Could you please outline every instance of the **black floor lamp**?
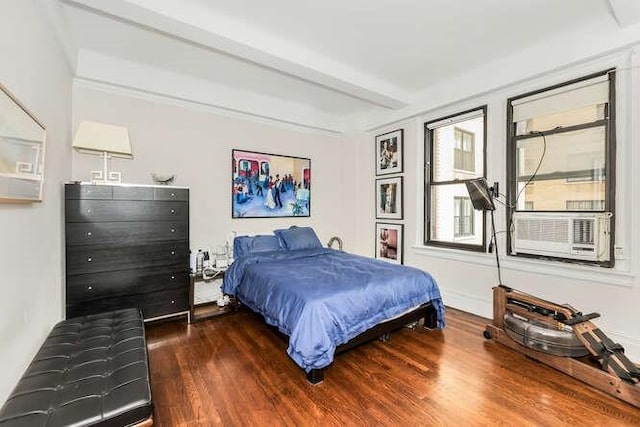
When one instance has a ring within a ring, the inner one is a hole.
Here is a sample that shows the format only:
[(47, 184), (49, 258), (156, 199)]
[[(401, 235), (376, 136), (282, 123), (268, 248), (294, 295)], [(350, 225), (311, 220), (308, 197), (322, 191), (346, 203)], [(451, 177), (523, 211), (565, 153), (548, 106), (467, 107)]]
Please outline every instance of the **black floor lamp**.
[(475, 210), (486, 211), (490, 211), (491, 217), (492, 238), (494, 243), (499, 285), (502, 286), (502, 282), (501, 273), (496, 236), (494, 213), (496, 209), (493, 199), (498, 195), (497, 184), (496, 182), (493, 187), (489, 187), (485, 178), (478, 178), (465, 182), (472, 204)]

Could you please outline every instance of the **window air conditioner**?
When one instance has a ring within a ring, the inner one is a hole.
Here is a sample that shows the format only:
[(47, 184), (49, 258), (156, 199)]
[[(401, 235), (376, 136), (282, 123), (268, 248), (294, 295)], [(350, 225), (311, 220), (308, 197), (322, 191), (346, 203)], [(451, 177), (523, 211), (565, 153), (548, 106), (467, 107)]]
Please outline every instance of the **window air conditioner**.
[(610, 223), (611, 213), (559, 212), (554, 213), (546, 212), (514, 212), (513, 253), (531, 254), (588, 261), (608, 261), (610, 256)]

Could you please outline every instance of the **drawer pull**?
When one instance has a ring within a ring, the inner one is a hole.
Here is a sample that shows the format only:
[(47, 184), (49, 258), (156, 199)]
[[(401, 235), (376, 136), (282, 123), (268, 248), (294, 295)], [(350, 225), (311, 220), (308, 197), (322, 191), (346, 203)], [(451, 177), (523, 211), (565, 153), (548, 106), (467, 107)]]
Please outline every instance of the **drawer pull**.
[(90, 208), (86, 210), (88, 214), (89, 212), (89, 215), (92, 211)]
[(175, 228), (171, 228), (171, 233), (175, 233), (176, 229), (175, 231)]
[(92, 232), (87, 232), (87, 236), (90, 237), (92, 236)]
[(171, 192), (173, 193), (170, 193), (170, 197), (175, 197), (175, 193)]
[(87, 290), (90, 291), (92, 291), (93, 287), (92, 289), (92, 286), (87, 286)]
[(88, 257), (87, 260), (87, 262), (92, 262), (92, 257)]
[(175, 255), (175, 250), (172, 250), (171, 253), (171, 255)]
[(171, 280), (175, 280), (175, 276), (172, 275), (171, 278)]
[(171, 304), (175, 304), (175, 300), (173, 300), (172, 299)]
[(175, 214), (176, 212), (176, 210), (174, 209), (172, 209), (170, 210), (171, 214)]

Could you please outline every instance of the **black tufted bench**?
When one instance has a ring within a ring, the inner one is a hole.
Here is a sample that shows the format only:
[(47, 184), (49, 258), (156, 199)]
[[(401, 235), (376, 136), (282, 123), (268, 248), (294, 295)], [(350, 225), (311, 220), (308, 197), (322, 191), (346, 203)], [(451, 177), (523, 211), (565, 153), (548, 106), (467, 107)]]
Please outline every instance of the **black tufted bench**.
[(21, 379), (0, 411), (0, 427), (15, 426), (126, 426), (139, 424), (147, 426), (152, 424), (152, 406), (147, 353), (142, 315), (138, 309), (128, 309), (69, 319), (59, 323), (54, 327)]

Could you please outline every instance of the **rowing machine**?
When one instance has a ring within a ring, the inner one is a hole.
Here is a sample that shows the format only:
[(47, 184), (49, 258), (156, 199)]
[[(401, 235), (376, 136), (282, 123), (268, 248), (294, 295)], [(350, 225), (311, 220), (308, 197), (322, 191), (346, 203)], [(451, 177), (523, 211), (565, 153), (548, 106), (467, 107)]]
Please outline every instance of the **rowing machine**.
[[(493, 288), (493, 309), (494, 315), (492, 324), (487, 325), (483, 334), (485, 338), (492, 339), (520, 352), (533, 359), (546, 364), (640, 409), (640, 367), (627, 358), (621, 345), (614, 342), (590, 321), (600, 316), (596, 313), (583, 314), (570, 306), (553, 303), (501, 285)], [(528, 328), (522, 328), (524, 336), (514, 332), (514, 319), (519, 319), (537, 328), (538, 333), (546, 329), (550, 340), (557, 336), (554, 331), (568, 331), (571, 339), (585, 348), (584, 354), (588, 354), (599, 363), (600, 369), (584, 358), (568, 357), (582, 354), (574, 348), (566, 356), (542, 346), (536, 337), (527, 337)]]

